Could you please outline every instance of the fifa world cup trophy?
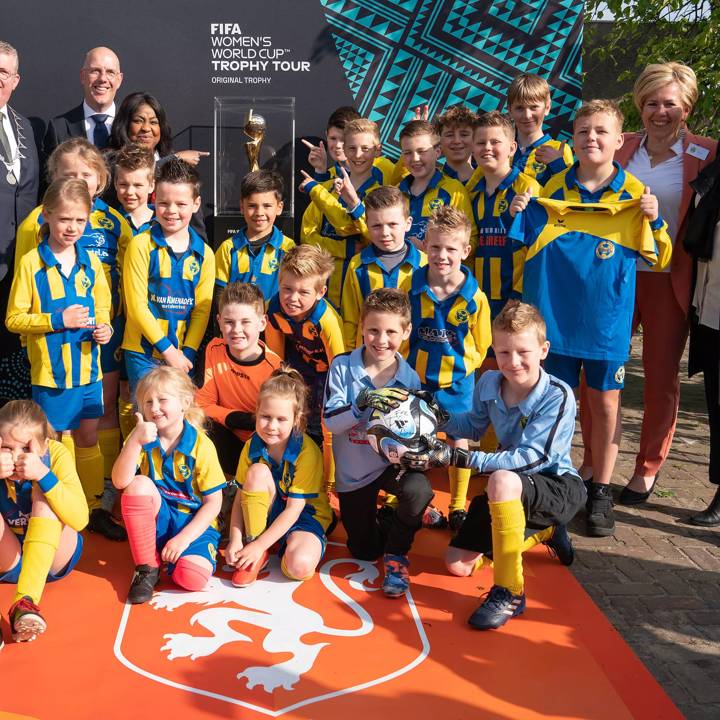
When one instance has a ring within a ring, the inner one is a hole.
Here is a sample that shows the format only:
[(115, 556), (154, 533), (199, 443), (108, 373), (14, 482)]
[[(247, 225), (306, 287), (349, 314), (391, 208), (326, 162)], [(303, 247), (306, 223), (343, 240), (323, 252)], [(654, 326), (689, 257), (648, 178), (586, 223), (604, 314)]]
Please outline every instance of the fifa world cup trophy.
[(265, 119), (262, 115), (255, 113), (250, 108), (243, 130), (246, 136), (252, 139), (244, 144), (250, 167), (250, 173), (260, 169), (258, 159), (259, 161), (260, 148), (263, 142), (267, 127)]

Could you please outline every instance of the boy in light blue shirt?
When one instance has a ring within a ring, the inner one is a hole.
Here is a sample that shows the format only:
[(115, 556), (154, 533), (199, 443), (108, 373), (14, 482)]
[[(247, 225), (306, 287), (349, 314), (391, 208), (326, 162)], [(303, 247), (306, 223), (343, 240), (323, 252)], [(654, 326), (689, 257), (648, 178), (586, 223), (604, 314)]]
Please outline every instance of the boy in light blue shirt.
[[(565, 565), (573, 561), (573, 550), (565, 527), (585, 501), (587, 492), (570, 459), (571, 442), (575, 426), (575, 399), (569, 386), (544, 371), (540, 364), (550, 350), (544, 321), (535, 307), (511, 299), (493, 322), (493, 346), (499, 370), (484, 373), (474, 389), (472, 410), (441, 418), (441, 429), (452, 436), (479, 440), (491, 422), (502, 449), (494, 453), (453, 448), (435, 438), (425, 437), (428, 450), (418, 453), (406, 453), (401, 461), (413, 469), (425, 470), (430, 467), (454, 466), (490, 474), (486, 494), (473, 498), (466, 519), (447, 550), (446, 563), (450, 573), (469, 576), (484, 556), (492, 555), (494, 565), (494, 584), (487, 598), (468, 620), (475, 629), (495, 629), (525, 610), (522, 552), (538, 542), (545, 542)], [(541, 530), (525, 540), (526, 527)]]
[[(400, 597), (409, 587), (408, 554), (416, 532), (421, 527), (423, 514), (434, 493), (424, 473), (404, 470), (389, 462), (371, 449), (366, 436), (366, 425), (374, 409), (384, 412), (395, 408), (409, 396), (409, 390), (419, 390), (420, 382), (417, 374), (397, 351), (410, 334), (410, 308), (407, 295), (396, 289), (382, 288), (370, 293), (363, 304), (361, 320), (364, 344), (353, 351), (335, 357), (329, 370), (324, 399), (324, 423), (331, 433), (335, 466), (335, 478), (342, 520), (348, 535), (347, 546), (354, 557), (371, 561), (384, 555), (385, 575), (383, 590), (388, 597)], [(377, 501), (380, 489), (397, 496), (397, 508), (378, 518)]]

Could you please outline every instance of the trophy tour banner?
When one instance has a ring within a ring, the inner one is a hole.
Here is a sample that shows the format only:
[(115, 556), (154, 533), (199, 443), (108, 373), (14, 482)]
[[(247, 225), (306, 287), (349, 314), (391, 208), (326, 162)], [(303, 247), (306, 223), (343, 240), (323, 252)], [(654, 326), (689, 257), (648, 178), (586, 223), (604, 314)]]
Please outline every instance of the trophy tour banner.
[[(241, 221), (236, 214), (238, 177), (248, 169), (247, 142), (255, 142), (259, 166), (279, 168), (288, 184), (285, 225), (294, 213), (297, 225), (305, 200), (292, 190), (297, 169), (307, 166), (306, 150), (298, 138), (322, 138), (329, 113), (339, 105), (352, 105), (380, 126), (384, 154), (394, 159), (399, 155), (398, 133), (417, 105), (428, 104), (431, 117), (458, 102), (477, 110), (505, 109), (506, 89), (514, 76), (525, 71), (546, 77), (552, 88), (552, 110), (547, 122), (550, 133), (565, 139), (581, 95), (582, 4), (567, 0), (299, 0), (207, 0), (201, 4), (184, 0), (127, 0), (115, 4), (68, 0), (56, 4), (3, 0), (3, 38), (19, 49), (21, 82), (12, 99), (17, 110), (34, 119), (38, 136), (45, 120), (79, 105), (83, 97), (78, 74), (86, 50), (104, 44), (119, 55), (124, 78), (116, 100), (135, 90), (154, 94), (168, 113), (176, 149), (210, 150), (211, 157), (202, 161), (203, 209), (207, 216), (217, 215), (216, 242)], [(232, 132), (242, 134), (250, 109), (267, 121), (263, 136), (231, 138)], [(230, 144), (218, 147), (218, 121), (224, 106), (228, 120), (224, 135)], [(255, 106), (263, 105), (278, 117), (274, 126)]]

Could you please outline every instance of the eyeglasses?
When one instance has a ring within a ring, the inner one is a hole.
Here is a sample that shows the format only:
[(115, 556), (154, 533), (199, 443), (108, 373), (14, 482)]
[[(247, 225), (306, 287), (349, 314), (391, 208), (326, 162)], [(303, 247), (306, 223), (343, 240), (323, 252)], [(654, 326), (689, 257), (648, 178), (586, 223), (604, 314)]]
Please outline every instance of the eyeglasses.
[(15, 72), (10, 72), (6, 70), (2, 69), (0, 69), (0, 81), (5, 82), (6, 82), (10, 79), (16, 76), (18, 74)]
[(111, 81), (113, 81), (119, 77), (120, 73), (116, 71), (112, 70), (107, 70), (100, 68), (90, 68), (85, 70), (89, 77), (94, 80), (104, 75)]

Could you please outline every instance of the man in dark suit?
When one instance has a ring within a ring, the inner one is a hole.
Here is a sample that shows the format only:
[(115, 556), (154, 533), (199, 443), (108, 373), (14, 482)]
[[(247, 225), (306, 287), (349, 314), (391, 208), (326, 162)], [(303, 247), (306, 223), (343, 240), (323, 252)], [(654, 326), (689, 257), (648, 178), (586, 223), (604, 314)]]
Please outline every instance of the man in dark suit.
[(107, 145), (116, 110), (115, 97), (123, 78), (118, 57), (111, 49), (103, 47), (91, 49), (87, 54), (79, 76), (84, 92), (84, 100), (80, 105), (50, 120), (43, 143), (43, 155), (46, 160), (57, 145), (72, 137), (85, 137), (101, 149)]
[[(20, 79), (18, 72), (19, 63), (17, 51), (7, 43), (0, 40), (0, 314), (0, 404), (8, 399), (29, 393), (29, 375), (20, 355), (18, 336), (6, 330), (4, 321), (13, 275), (9, 270), (13, 267), (16, 231), (19, 225), (37, 204), (39, 168), (32, 128), (28, 119), (19, 114), (7, 104)], [(26, 377), (25, 384), (19, 376)]]

